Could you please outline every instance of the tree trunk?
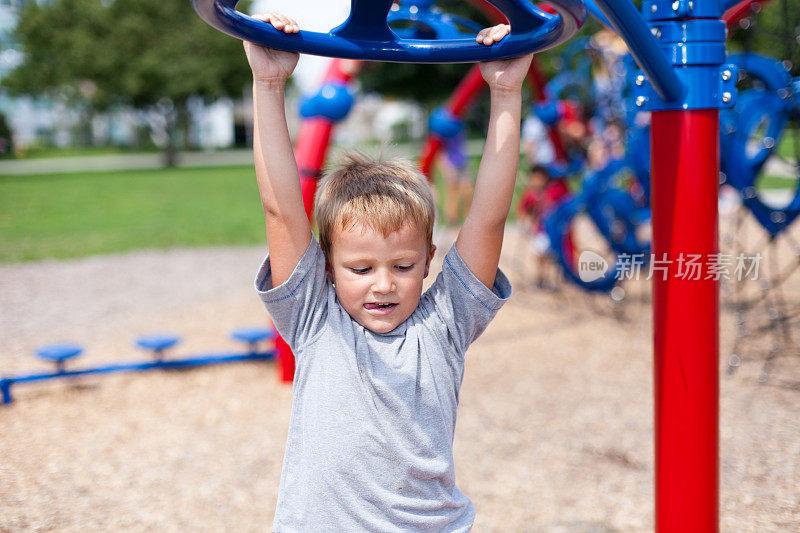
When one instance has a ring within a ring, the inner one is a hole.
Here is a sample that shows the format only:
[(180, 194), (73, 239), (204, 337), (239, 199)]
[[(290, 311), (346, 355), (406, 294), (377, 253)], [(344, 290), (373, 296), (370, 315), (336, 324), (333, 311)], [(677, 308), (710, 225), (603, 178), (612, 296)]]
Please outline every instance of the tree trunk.
[(190, 115), (188, 109), (187, 103), (185, 100), (180, 102), (176, 105), (177, 117), (177, 129), (180, 136), (180, 140), (179, 145), (183, 151), (191, 148), (190, 129)]
[(178, 156), (176, 144), (177, 124), (177, 113), (174, 105), (171, 101), (168, 105), (162, 105), (163, 113), (166, 125), (166, 143), (163, 155), (164, 157), (164, 165), (171, 168), (177, 166), (178, 160)]

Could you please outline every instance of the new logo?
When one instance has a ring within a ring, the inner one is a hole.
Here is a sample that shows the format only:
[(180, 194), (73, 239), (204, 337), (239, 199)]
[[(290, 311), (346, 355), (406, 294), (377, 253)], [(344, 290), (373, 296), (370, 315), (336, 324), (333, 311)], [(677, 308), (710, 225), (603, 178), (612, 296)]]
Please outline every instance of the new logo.
[(587, 250), (580, 253), (578, 260), (578, 275), (582, 282), (588, 283), (602, 278), (608, 270), (609, 266), (607, 261), (600, 255), (592, 251)]

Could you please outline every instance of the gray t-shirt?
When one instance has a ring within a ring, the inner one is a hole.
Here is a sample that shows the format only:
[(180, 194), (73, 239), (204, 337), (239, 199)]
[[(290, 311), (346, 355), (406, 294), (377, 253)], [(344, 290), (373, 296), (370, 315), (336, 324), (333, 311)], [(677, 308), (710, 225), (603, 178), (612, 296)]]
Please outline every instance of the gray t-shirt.
[(452, 446), (466, 349), (482, 332), (510, 295), (511, 285), (499, 269), (491, 291), (470, 272), (453, 246), (445, 257), (443, 270), (410, 317), (393, 331), (383, 334), (372, 332), (354, 321), (338, 302), (334, 288), (326, 276), (324, 255), (314, 238), (289, 279), (273, 289), (268, 256), (256, 277), (256, 287), (277, 329), (294, 351), (296, 362), (291, 416), (273, 530), (277, 532), (439, 531), (460, 532), (470, 531), (476, 514), (472, 502), (456, 487)]

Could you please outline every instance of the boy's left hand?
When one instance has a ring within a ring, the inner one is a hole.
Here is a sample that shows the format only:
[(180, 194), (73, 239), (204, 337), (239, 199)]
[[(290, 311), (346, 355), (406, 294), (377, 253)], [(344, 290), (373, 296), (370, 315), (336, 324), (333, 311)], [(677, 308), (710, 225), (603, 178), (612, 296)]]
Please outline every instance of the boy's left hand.
[[(491, 90), (520, 91), (534, 54), (526, 54), (528, 55), (510, 59), (479, 63), (481, 74)], [(481, 30), (476, 38), (476, 42), (489, 46), (502, 40), (510, 31), (510, 26), (506, 24), (499, 25)]]

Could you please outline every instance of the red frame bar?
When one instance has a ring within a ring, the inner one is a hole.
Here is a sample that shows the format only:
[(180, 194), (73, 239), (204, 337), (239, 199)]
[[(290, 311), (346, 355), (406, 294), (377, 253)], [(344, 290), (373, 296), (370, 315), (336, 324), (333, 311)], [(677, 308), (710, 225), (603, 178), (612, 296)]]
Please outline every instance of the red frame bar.
[(721, 19), (724, 20), (729, 31), (735, 31), (740, 20), (747, 17), (752, 13), (751, 9), (754, 3), (762, 7), (771, 0), (744, 0), (744, 1), (727, 10)]
[[(462, 80), (452, 94), (446, 106), (452, 115), (459, 118), (464, 115), (475, 100), (486, 87), (477, 65), (474, 65)], [(420, 153), (419, 162), (420, 171), (431, 180), (431, 169), (436, 156), (443, 146), (443, 142), (438, 136), (430, 134), (423, 145)], [(527, 78), (529, 82), (530, 90), (533, 99), (538, 102), (544, 101), (544, 88), (546, 83), (538, 67), (535, 55), (530, 66)], [(556, 126), (548, 126), (548, 133), (554, 148), (557, 160), (566, 162), (566, 153), (557, 130)]]
[[(719, 384), (718, 369), (719, 345), (718, 282), (703, 279), (707, 272), (706, 263), (718, 252), (719, 110), (653, 111), (651, 124), (653, 253), (657, 261), (665, 256), (671, 262), (666, 280), (657, 275), (653, 276), (654, 347), (656, 531), (662, 533), (718, 532), (719, 498), (718, 494), (719, 476), (718, 441)], [(681, 279), (678, 261), (681, 254), (700, 254), (703, 265), (699, 280)]]
[[(305, 211), (310, 221), (312, 220), (314, 201), (318, 181), (326, 156), (335, 123), (323, 118), (311, 118), (303, 121), (295, 143), (295, 159), (300, 174), (301, 188)], [(276, 357), (279, 379), (283, 382), (293, 382), (295, 363), (293, 354), (288, 345), (276, 331), (275, 346)], [(352, 60), (338, 59), (332, 59), (322, 83), (336, 81), (347, 83), (356, 76), (361, 67), (361, 62)]]
[[(459, 118), (463, 116), (477, 97), (486, 87), (479, 69), (478, 65), (474, 65), (468, 72), (453, 92), (446, 106), (449, 112), (454, 116)], [(431, 168), (434, 160), (437, 154), (443, 145), (443, 141), (437, 136), (430, 134), (426, 140), (421, 151), (419, 162), (420, 171), (431, 180)]]

